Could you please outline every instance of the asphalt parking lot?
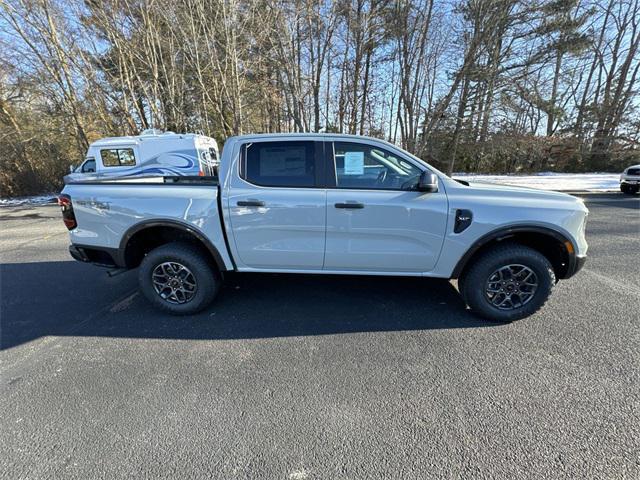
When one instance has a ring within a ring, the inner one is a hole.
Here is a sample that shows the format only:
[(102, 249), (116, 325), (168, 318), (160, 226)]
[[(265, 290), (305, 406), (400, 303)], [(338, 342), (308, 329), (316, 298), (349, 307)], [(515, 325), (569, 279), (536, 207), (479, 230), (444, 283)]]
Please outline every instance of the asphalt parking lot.
[(640, 198), (601, 194), (584, 196), (591, 211), (588, 225), (589, 261), (576, 277), (560, 283), (543, 311), (528, 319), (507, 325), (483, 322), (466, 311), (452, 282), (417, 279), (267, 275), (231, 276), (214, 307), (195, 317), (175, 318), (152, 311), (136, 291), (135, 272), (110, 278), (101, 269), (72, 261), (67, 253), (68, 237), (56, 206), (0, 208), (0, 343), (0, 475), (5, 478), (283, 478), (640, 478)]

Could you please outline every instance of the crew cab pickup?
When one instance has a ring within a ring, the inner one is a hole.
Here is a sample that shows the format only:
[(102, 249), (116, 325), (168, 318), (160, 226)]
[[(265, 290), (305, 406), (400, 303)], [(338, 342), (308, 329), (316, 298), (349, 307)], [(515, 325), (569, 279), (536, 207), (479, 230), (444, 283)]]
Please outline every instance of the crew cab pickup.
[(629, 167), (624, 170), (620, 177), (620, 189), (623, 193), (628, 194), (636, 194), (640, 189), (640, 165), (635, 165)]
[(70, 254), (77, 260), (117, 269), (137, 269), (141, 290), (151, 303), (174, 314), (193, 314), (207, 307), (216, 296), (226, 271), (433, 277), (458, 280), (458, 287), (467, 305), (480, 316), (497, 321), (512, 321), (531, 315), (544, 305), (558, 279), (570, 278), (583, 266), (586, 256), (585, 225), (588, 211), (580, 199), (561, 193), (457, 181), (390, 143), (366, 137), (325, 134), (272, 134), (231, 137), (225, 142), (217, 177), (168, 176), (68, 182), (58, 200), (71, 238)]

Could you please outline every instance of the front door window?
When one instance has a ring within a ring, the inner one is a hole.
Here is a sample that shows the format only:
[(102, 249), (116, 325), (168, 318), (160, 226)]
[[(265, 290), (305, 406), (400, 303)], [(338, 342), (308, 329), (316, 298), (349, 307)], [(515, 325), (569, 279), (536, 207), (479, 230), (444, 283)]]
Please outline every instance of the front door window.
[(421, 171), (418, 167), (381, 148), (352, 142), (334, 142), (334, 157), (336, 176), (336, 187), (343, 189), (371, 189), (394, 190), (411, 190), (417, 183), (420, 177)]

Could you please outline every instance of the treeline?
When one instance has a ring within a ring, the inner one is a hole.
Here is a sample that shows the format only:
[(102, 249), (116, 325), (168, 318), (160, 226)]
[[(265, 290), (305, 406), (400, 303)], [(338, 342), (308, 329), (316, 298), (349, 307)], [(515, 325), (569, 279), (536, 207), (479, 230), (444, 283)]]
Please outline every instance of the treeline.
[(57, 188), (70, 163), (79, 163), (90, 141), (104, 136), (134, 134), (148, 128), (206, 133), (222, 143), (227, 136), (251, 132), (325, 131), (369, 135), (390, 140), (446, 171), (515, 172), (547, 170), (570, 171), (619, 171), (628, 164), (640, 162), (640, 127), (638, 77), (640, 66), (640, 0), (145, 0), (1, 0), (0, 9), (0, 196), (30, 194)]

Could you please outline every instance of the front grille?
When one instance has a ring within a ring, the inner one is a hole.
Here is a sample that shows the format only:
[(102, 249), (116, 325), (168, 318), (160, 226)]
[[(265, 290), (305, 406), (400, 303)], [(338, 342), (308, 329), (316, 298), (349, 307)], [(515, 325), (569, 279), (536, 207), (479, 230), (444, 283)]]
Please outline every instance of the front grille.
[(627, 170), (627, 175), (634, 176), (640, 176), (640, 168), (633, 168)]

